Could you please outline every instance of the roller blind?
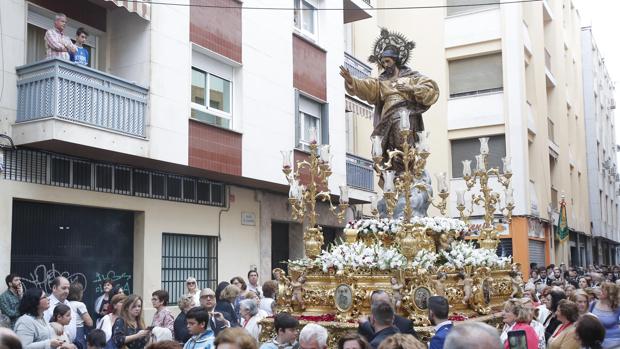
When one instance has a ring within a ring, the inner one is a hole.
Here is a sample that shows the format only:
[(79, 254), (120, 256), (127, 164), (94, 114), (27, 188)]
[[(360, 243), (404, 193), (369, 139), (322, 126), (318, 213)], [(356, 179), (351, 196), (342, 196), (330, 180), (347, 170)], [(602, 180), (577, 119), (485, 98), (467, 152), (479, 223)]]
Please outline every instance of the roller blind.
[(502, 65), (502, 59), (501, 52), (487, 55), (454, 60), (449, 62), (449, 74), (450, 96), (453, 97), (501, 90), (503, 88)]
[[(475, 11), (488, 9), (495, 8), (499, 7), (499, 0), (447, 0), (447, 5), (449, 6), (447, 9), (447, 16), (457, 15), (458, 14)], [(457, 6), (460, 5), (471, 5), (472, 6)]]

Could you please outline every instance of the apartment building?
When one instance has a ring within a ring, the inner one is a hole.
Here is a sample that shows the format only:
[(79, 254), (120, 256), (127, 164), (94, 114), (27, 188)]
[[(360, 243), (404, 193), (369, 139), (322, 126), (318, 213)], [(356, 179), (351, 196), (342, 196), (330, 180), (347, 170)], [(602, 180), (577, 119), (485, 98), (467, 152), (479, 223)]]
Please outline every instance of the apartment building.
[(589, 200), (591, 216), (591, 227), (593, 239), (592, 246), (592, 262), (599, 264), (616, 264), (618, 260), (618, 250), (617, 246), (620, 239), (618, 224), (618, 183), (620, 179), (618, 172), (616, 153), (617, 149), (614, 113), (615, 107), (615, 86), (606, 68), (605, 62), (595, 42), (591, 27), (583, 27), (581, 31), (582, 61), (583, 67), (583, 91), (587, 160)]
[[(270, 270), (284, 261), (303, 256), (303, 226), (290, 218), (287, 182), (282, 171), (281, 150), (294, 149), (295, 159), (306, 159), (310, 127), (317, 127), (319, 142), (330, 145), (333, 158), (329, 189), (337, 194), (339, 185), (351, 182), (350, 203), (364, 202), (373, 188), (367, 182), (368, 169), (358, 149), (347, 143), (347, 113), (365, 114), (348, 101), (337, 68), (345, 62), (345, 24), (370, 17), (370, 4), (362, 0), (342, 0), (343, 11), (319, 11), (327, 5), (325, 0), (266, 1), (246, 0), (175, 1), (179, 6), (112, 0), (67, 1), (63, 0), (0, 1), (3, 51), (3, 92), (0, 102), (0, 133), (10, 136), (18, 148), (3, 151), (0, 184), (0, 270), (5, 274), (11, 271), (21, 274), (26, 286), (44, 287), (53, 276), (63, 275), (86, 284), (86, 301), (90, 305), (102, 279), (111, 278), (129, 291), (144, 295), (162, 287), (170, 291), (173, 302), (183, 291), (187, 276), (194, 276), (204, 288), (257, 267), (263, 280), (270, 278)], [(77, 27), (86, 28), (90, 35), (86, 46), (92, 59), (88, 68), (59, 60), (45, 60), (44, 34), (60, 11), (68, 16), (66, 34), (73, 36)], [(320, 223), (324, 228), (326, 242), (333, 241), (342, 224), (320, 204)], [(303, 11), (244, 10), (240, 7), (294, 7)], [(354, 217), (354, 207), (349, 209), (346, 217)], [(354, 126), (348, 134), (356, 139)]]
[[(431, 155), (427, 162), (430, 173), (447, 171), (452, 176), (449, 216), (457, 217), (454, 191), (467, 188), (462, 178), (462, 160), (473, 160), (480, 148), (479, 137), (490, 137), (489, 165), (502, 169), (502, 157), (511, 157), (513, 175), (511, 180), (516, 206), (511, 223), (503, 222), (501, 226), (501, 242), (497, 253), (511, 255), (527, 269), (532, 262), (540, 266), (555, 263), (585, 264), (592, 261), (592, 256), (586, 252), (591, 245), (590, 210), (588, 199), (584, 112), (581, 95), (581, 37), (578, 11), (570, 0), (550, 0), (526, 3), (504, 3), (497, 1), (446, 0), (446, 8), (433, 8), (437, 1), (412, 2), (392, 0), (376, 2), (378, 7), (417, 7), (421, 8), (379, 11), (373, 18), (352, 24), (354, 49), (369, 52), (380, 27), (385, 27), (402, 33), (417, 43), (409, 66), (436, 80), (441, 92), (439, 101), (424, 114), (425, 127), (431, 132)], [(557, 224), (559, 204), (563, 196), (566, 202), (571, 239), (562, 243), (554, 237), (553, 226)], [(483, 210), (475, 208), (470, 216), (473, 230), (482, 222)], [(493, 179), (490, 185), (501, 194), (504, 189)]]

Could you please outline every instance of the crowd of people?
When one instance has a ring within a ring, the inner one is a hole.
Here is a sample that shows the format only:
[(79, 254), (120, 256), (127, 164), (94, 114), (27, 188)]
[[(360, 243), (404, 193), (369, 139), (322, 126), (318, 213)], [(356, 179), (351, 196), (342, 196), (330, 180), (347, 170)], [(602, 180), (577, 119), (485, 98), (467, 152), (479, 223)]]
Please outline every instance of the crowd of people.
[[(186, 292), (177, 300), (178, 310), (176, 317), (168, 306), (169, 294), (165, 289), (152, 292), (150, 302), (155, 311), (149, 326), (145, 322), (143, 298), (136, 294), (127, 295), (109, 279), (100, 286), (104, 293), (95, 300), (92, 317), (82, 300), (83, 286), (60, 276), (52, 281), (50, 295), (37, 288), (24, 289), (18, 275), (11, 274), (6, 277), (7, 290), (0, 295), (0, 311), (3, 319), (0, 334), (0, 349), (259, 349), (325, 349), (328, 345), (328, 331), (318, 324), (310, 322), (299, 331), (299, 319), (285, 312), (276, 312), (278, 282), (271, 280), (259, 285), (257, 271), (251, 270), (245, 279), (239, 276), (218, 284), (216, 288), (200, 288), (196, 279), (191, 277), (186, 280)], [(595, 349), (620, 347), (620, 268), (592, 267), (587, 270), (551, 266), (544, 268), (532, 266), (530, 276), (523, 286), (523, 297), (505, 301), (502, 314), (503, 327), (501, 331), (481, 322), (468, 321), (455, 326), (449, 318), (450, 306), (446, 298), (439, 296), (428, 297), (428, 319), (435, 327), (432, 337), (426, 346), (418, 339), (412, 321), (397, 314), (390, 294), (379, 289), (371, 294), (371, 314), (358, 320), (358, 330), (343, 336), (337, 343), (338, 349), (447, 348), (526, 348), (530, 349), (583, 348)], [(261, 320), (272, 315), (275, 337), (261, 342)]]

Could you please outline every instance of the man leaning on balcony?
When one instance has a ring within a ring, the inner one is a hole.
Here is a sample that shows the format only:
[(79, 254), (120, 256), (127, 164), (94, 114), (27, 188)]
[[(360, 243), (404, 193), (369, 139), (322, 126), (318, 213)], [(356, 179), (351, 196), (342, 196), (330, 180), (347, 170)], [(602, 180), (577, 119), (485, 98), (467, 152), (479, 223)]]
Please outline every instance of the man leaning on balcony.
[(56, 58), (67, 60), (69, 60), (69, 53), (76, 54), (77, 48), (72, 42), (70, 38), (64, 34), (64, 30), (67, 20), (66, 15), (60, 13), (55, 16), (54, 27), (46, 31), (45, 36), (47, 59)]

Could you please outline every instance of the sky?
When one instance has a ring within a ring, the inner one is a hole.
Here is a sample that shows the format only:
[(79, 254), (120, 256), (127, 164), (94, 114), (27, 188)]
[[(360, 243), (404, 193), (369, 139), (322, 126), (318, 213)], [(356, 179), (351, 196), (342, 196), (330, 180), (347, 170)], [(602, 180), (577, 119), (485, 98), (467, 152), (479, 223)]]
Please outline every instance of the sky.
[[(597, 45), (605, 60), (605, 64), (612, 80), (613, 80), (616, 87), (615, 98), (616, 104), (620, 104), (619, 92), (620, 88), (620, 47), (618, 37), (620, 34), (620, 0), (575, 0), (575, 5), (579, 11), (581, 16), (582, 26), (591, 26), (594, 38)], [(620, 144), (620, 127), (616, 127), (616, 142)], [(615, 114), (616, 119), (620, 113), (617, 108)]]

